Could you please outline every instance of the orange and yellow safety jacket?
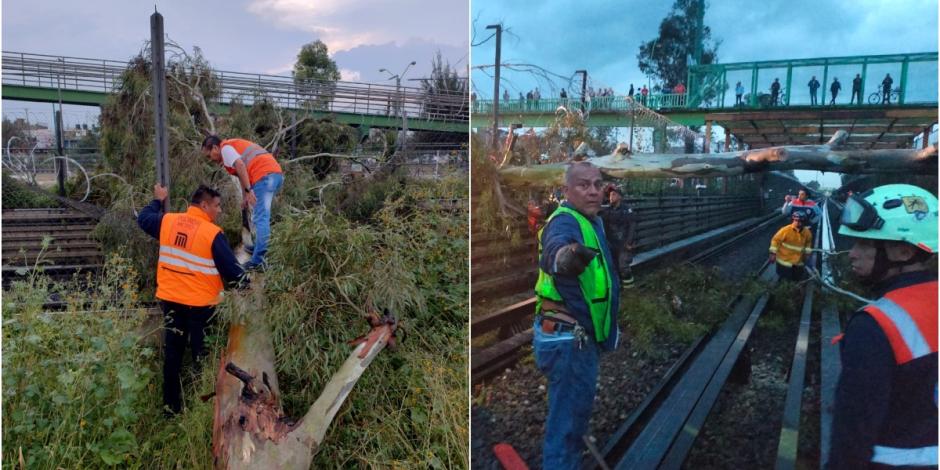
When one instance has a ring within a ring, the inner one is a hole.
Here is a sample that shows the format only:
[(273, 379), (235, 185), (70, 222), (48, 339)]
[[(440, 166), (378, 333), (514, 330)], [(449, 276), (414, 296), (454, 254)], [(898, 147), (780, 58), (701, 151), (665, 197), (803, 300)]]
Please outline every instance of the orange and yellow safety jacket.
[(212, 254), (213, 241), (222, 229), (214, 224), (204, 210), (191, 205), (185, 213), (168, 213), (163, 216), (160, 228), (160, 247), (157, 274), (157, 286), (156, 297), (163, 300), (196, 307), (215, 305), (220, 302), (223, 283)]
[(776, 262), (784, 266), (790, 267), (802, 265), (804, 257), (811, 252), (812, 246), (812, 232), (807, 228), (797, 229), (794, 223), (781, 228), (772, 239), (769, 252), (776, 254)]
[[(250, 185), (253, 185), (265, 176), (272, 173), (282, 173), (282, 169), (272, 154), (259, 145), (248, 140), (235, 138), (222, 141), (220, 147), (231, 146), (239, 155), (247, 170)], [(235, 168), (231, 167), (225, 166), (226, 171), (232, 175), (236, 174)]]

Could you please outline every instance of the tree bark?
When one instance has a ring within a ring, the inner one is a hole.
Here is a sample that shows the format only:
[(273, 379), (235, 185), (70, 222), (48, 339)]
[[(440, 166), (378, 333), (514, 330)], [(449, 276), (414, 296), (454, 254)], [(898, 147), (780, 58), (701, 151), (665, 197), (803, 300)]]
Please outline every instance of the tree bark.
[(235, 293), (240, 297), (235, 300), (238, 317), (246, 319), (230, 327), (227, 347), (222, 357), (216, 385), (213, 443), (214, 466), (218, 469), (308, 469), (333, 418), (359, 378), (378, 353), (392, 340), (396, 325), (387, 317), (371, 316), (372, 329), (356, 346), (339, 370), (326, 385), (322, 393), (303, 418), (296, 422), (284, 416), (275, 369), (274, 350), (270, 332), (263, 318), (263, 282), (256, 281), (248, 293)]
[[(639, 154), (616, 153), (587, 160), (611, 178), (641, 177), (646, 178), (679, 178), (695, 176), (727, 176), (776, 170), (780, 171), (797, 169), (859, 174), (890, 173), (937, 174), (937, 145), (919, 149), (858, 150), (840, 147), (847, 135), (844, 131), (838, 131), (826, 145), (777, 146), (763, 149), (709, 154), (689, 154), (685, 155), (663, 154)], [(558, 163), (520, 167), (516, 166), (503, 168), (498, 172), (503, 183), (513, 187), (536, 186), (562, 186), (567, 163)]]

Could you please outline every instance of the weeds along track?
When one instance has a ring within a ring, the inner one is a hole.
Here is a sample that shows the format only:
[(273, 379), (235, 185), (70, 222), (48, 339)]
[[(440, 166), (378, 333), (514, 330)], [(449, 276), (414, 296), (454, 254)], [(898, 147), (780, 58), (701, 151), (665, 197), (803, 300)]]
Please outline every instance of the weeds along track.
[[(537, 246), (534, 237), (528, 237), (508, 249), (498, 243), (500, 236), (474, 237), (471, 264), (473, 307), (476, 311), (484, 310), (491, 313), (472, 316), (471, 336), (475, 340), (489, 345), (471, 350), (471, 378), (473, 383), (480, 383), (514, 364), (522, 354), (523, 347), (531, 342), (535, 299), (531, 294), (537, 275)], [(633, 271), (639, 274), (648, 273), (657, 267), (672, 262), (685, 261), (695, 263), (703, 263), (729, 250), (737, 243), (781, 220), (780, 214), (774, 213), (740, 221), (638, 253), (632, 264)], [(516, 229), (524, 232), (524, 226)]]
[[(838, 315), (832, 305), (819, 305), (815, 282), (774, 284), (776, 277), (766, 262), (758, 276), (769, 283), (765, 291), (738, 295), (730, 306), (731, 314), (723, 325), (708, 337), (694, 342), (603, 447), (603, 465), (609, 468), (767, 468), (788, 469), (820, 466), (820, 450), (828, 448), (826, 390), (820, 407), (820, 382), (833, 387), (838, 374), (838, 355), (830, 341), (838, 332)], [(827, 212), (818, 231), (816, 247), (831, 251), (833, 240)], [(602, 468), (596, 459), (588, 458), (584, 466)]]

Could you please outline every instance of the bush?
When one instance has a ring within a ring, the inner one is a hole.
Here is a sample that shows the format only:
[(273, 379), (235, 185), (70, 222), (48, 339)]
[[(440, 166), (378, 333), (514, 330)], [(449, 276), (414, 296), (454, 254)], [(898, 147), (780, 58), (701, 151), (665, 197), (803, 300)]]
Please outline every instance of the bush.
[(302, 214), (285, 216), (277, 227), (269, 256), (272, 267), (266, 275), (269, 310), (265, 314), (272, 324), (281, 387), (288, 416), (302, 416), (349, 351), (337, 345), (367, 330), (361, 317), (368, 305), (389, 309), (398, 316), (407, 335), (398, 352), (381, 354), (355, 387), (348, 410), (341, 413), (332, 426), (314, 464), (315, 468), (345, 466), (354, 461), (363, 466), (423, 468), (451, 468), (465, 465), (467, 460), (466, 341), (467, 335), (467, 213), (452, 213), (419, 203), (432, 197), (454, 198), (466, 191), (463, 177), (437, 182), (409, 181), (364, 222), (355, 222), (324, 207), (315, 207)]
[[(48, 287), (49, 281), (38, 274), (18, 283), (3, 295), (3, 440), (8, 450), (4, 463), (13, 466), (20, 454), (27, 468), (100, 467), (141, 461), (141, 427), (149, 410), (156, 410), (153, 378), (156, 372), (154, 348), (140, 341), (146, 313), (137, 307), (132, 286), (134, 274), (123, 260), (112, 258), (105, 269), (106, 273), (93, 288), (93, 293), (78, 292), (66, 286)], [(45, 313), (42, 305), (53, 291), (67, 300), (71, 307), (63, 312)], [(94, 313), (77, 313), (85, 302)]]
[(59, 207), (58, 202), (50, 196), (47, 196), (40, 191), (34, 191), (27, 188), (26, 184), (11, 177), (4, 173), (2, 176), (2, 208), (7, 209), (36, 208)]

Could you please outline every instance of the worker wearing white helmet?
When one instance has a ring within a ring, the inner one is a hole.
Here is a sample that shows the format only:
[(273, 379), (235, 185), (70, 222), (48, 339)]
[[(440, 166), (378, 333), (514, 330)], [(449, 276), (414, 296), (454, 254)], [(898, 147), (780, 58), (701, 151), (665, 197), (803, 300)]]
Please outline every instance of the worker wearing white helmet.
[(914, 185), (892, 184), (849, 197), (841, 216), (839, 234), (854, 238), (855, 243), (849, 255), (854, 273), (868, 285), (877, 299), (856, 312), (849, 321), (840, 342), (842, 370), (837, 388), (830, 459), (826, 466), (833, 469), (938, 467), (937, 402), (938, 333), (936, 254), (938, 247), (938, 200), (933, 194)]

